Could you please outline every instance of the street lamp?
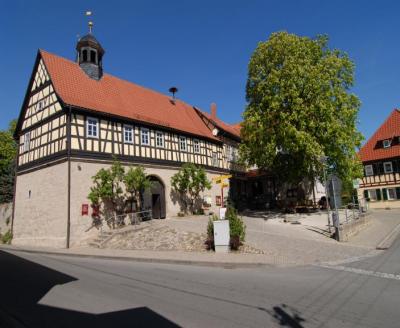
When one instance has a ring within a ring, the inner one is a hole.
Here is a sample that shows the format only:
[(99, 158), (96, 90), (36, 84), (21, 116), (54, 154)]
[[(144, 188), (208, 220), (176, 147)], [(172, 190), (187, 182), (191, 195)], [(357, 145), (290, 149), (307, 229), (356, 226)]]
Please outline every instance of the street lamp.
[(328, 193), (328, 189), (326, 173), (326, 168), (328, 157), (326, 156), (321, 156), (319, 159), (323, 166), (324, 181), (326, 202), (327, 206), (328, 224), (328, 229), (329, 233), (331, 233), (330, 214), (330, 207)]

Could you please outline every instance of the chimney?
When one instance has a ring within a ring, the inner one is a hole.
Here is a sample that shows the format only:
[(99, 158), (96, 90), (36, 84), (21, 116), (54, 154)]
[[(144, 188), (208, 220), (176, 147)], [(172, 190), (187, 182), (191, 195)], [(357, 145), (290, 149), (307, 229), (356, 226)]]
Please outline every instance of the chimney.
[(211, 103), (211, 119), (215, 120), (216, 118), (217, 107), (215, 103)]

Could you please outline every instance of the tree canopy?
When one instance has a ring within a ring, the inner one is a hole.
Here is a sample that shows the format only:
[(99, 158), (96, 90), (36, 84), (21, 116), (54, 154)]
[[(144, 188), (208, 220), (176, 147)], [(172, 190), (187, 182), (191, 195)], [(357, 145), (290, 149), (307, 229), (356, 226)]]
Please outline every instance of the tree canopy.
[(320, 159), (326, 155), (328, 169), (335, 173), (343, 180), (348, 180), (362, 176), (362, 168), (355, 150), (361, 146), (362, 136), (356, 127), (360, 101), (350, 90), (354, 82), (354, 64), (343, 51), (328, 48), (328, 38), (320, 35), (313, 39), (283, 32), (272, 33), (267, 41), (259, 43), (249, 62), (246, 90), (247, 105), (242, 126), (242, 143), (240, 149), (242, 161), (249, 165), (256, 165), (260, 168), (269, 169), (278, 174), (281, 180), (292, 183), (298, 183), (305, 178), (322, 180), (324, 165)]
[(138, 211), (142, 211), (142, 206), (141, 197), (144, 192), (152, 188), (152, 183), (149, 178), (146, 174), (144, 168), (140, 166), (136, 167), (131, 167), (125, 175), (123, 180), (124, 180), (125, 187), (126, 191), (130, 194), (130, 200), (136, 203), (136, 208)]
[(13, 191), (15, 171), (15, 159), (17, 152), (17, 144), (13, 138), (13, 134), (15, 130), (16, 124), (16, 120), (12, 120), (9, 124), (9, 128), (0, 132), (0, 203), (12, 201), (13, 197)]
[(197, 200), (201, 192), (207, 189), (211, 189), (211, 183), (208, 179), (205, 171), (203, 168), (192, 163), (185, 163), (179, 171), (179, 172), (172, 176), (171, 181), (172, 188), (179, 196), (183, 206), (182, 206), (184, 211), (187, 212), (189, 206), (192, 213), (194, 212), (195, 201)]

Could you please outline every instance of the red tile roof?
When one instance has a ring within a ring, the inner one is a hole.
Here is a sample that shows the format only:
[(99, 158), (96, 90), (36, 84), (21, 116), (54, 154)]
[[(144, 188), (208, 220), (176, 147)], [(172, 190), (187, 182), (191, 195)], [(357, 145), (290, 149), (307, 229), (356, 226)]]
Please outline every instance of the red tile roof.
[[(98, 81), (88, 77), (77, 63), (47, 52), (39, 50), (50, 76), (56, 92), (65, 104), (126, 118), (142, 122), (146, 122), (215, 140), (218, 140), (204, 123), (194, 108), (180, 100), (171, 101), (170, 97), (127, 81), (106, 74)], [(220, 121), (221, 125), (228, 125)]]
[(226, 123), (219, 119), (218, 117), (212, 118), (211, 114), (199, 110), (200, 113), (204, 115), (207, 119), (213, 122), (216, 126), (232, 135), (240, 138), (240, 129), (239, 129), (233, 125)]
[(381, 160), (387, 158), (400, 157), (400, 145), (398, 142), (394, 142), (392, 146), (388, 148), (377, 147), (377, 143), (384, 140), (389, 139), (400, 136), (400, 109), (394, 109), (390, 115), (374, 134), (360, 150), (359, 153), (360, 157), (363, 162), (378, 160)]

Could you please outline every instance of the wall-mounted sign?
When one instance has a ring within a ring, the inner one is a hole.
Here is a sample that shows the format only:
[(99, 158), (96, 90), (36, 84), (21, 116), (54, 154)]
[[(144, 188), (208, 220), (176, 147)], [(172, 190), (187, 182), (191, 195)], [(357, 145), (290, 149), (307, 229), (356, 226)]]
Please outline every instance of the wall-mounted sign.
[(222, 202), (222, 200), (221, 196), (216, 196), (216, 206), (221, 206)]
[(87, 215), (88, 215), (89, 209), (89, 208), (88, 204), (82, 204), (81, 213), (82, 216)]

